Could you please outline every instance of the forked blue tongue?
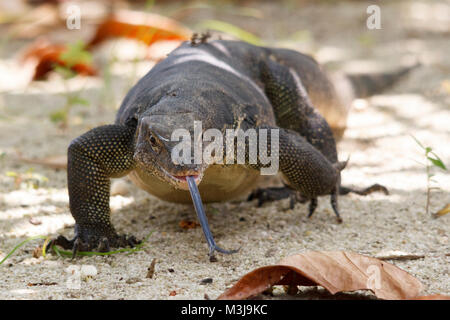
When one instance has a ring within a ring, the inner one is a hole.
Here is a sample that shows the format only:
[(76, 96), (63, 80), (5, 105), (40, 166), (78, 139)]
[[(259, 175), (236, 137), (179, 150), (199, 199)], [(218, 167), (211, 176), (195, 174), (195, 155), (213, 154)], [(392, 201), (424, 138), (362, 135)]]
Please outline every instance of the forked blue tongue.
[(226, 254), (230, 254), (235, 253), (239, 251), (239, 249), (227, 251), (217, 246), (215, 242), (212, 234), (210, 230), (208, 222), (202, 202), (200, 194), (196, 184), (194, 176), (187, 176), (186, 179), (188, 183), (190, 193), (194, 206), (199, 221), (205, 236), (207, 242), (209, 247), (209, 255), (211, 258), (214, 254), (214, 250)]

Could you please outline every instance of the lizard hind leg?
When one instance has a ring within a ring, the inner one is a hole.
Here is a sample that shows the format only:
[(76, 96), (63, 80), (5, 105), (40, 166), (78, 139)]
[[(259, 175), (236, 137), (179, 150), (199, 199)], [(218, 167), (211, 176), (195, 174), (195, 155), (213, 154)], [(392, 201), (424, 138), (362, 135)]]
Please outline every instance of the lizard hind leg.
[(310, 200), (309, 207), (309, 211), (308, 218), (311, 218), (315, 211), (317, 207), (318, 203), (318, 202), (317, 198), (313, 198)]
[(330, 199), (331, 205), (335, 214), (337, 218), (338, 223), (342, 223), (343, 221), (339, 213), (338, 204), (338, 193), (336, 189), (331, 195)]
[(283, 187), (277, 187), (259, 188), (251, 192), (246, 201), (251, 201), (257, 198), (257, 206), (260, 207), (267, 202), (271, 202), (289, 198), (291, 199), (291, 210), (296, 201), (295, 195), (296, 191), (285, 186)]

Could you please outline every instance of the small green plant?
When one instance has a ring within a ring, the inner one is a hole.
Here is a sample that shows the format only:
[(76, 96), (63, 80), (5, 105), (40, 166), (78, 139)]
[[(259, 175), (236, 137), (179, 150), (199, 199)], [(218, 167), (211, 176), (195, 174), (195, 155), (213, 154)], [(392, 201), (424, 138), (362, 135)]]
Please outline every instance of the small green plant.
[(13, 171), (7, 171), (5, 174), (6, 176), (14, 179), (14, 183), (16, 190), (23, 186), (28, 189), (37, 189), (48, 181), (48, 178), (40, 174), (34, 172), (34, 168), (29, 168), (26, 172), (22, 173), (17, 172)]
[[(38, 235), (38, 236), (29, 237), (15, 246), (0, 262), (0, 266), (9, 258), (13, 255), (15, 251), (29, 242), (38, 239), (46, 239), (42, 247), (42, 255), (45, 259), (48, 246), (51, 245), (51, 248), (60, 258), (65, 257), (73, 257), (73, 252), (59, 249), (55, 244), (51, 244), (51, 237), (47, 236)], [(152, 231), (143, 239), (141, 243), (137, 245), (133, 248), (125, 248), (107, 252), (77, 252), (76, 255), (79, 256), (91, 256), (100, 255), (98, 256), (112, 255), (122, 253), (127, 253), (127, 255), (140, 251), (144, 250), (144, 246), (147, 242), (153, 232)]]
[(90, 52), (86, 50), (86, 46), (81, 40), (73, 44), (69, 44), (66, 51), (62, 52), (59, 58), (64, 62), (64, 65), (58, 65), (54, 66), (54, 70), (62, 76), (64, 80), (65, 91), (64, 95), (66, 99), (66, 102), (63, 108), (50, 114), (50, 120), (64, 129), (68, 126), (69, 115), (72, 108), (76, 105), (89, 106), (89, 101), (80, 97), (79, 92), (71, 92), (68, 87), (67, 80), (75, 76), (76, 74), (72, 69), (72, 67), (78, 64), (90, 64), (92, 61), (92, 57)]
[(436, 167), (446, 171), (447, 169), (443, 162), (439, 157), (432, 149), (431, 147), (425, 146), (416, 138), (413, 136), (411, 136), (424, 152), (425, 158), (426, 163), (425, 164), (418, 162), (426, 168), (427, 180), (427, 194), (426, 205), (425, 209), (427, 214), (429, 214), (431, 191), (434, 190), (439, 189), (439, 187), (432, 187), (432, 182), (436, 183), (436, 181), (431, 178), (435, 175), (432, 172), (432, 167)]
[(90, 52), (86, 50), (86, 44), (80, 40), (72, 44), (67, 45), (67, 50), (61, 53), (60, 58), (66, 65), (64, 68), (68, 68), (70, 69), (77, 64), (92, 64), (92, 56)]
[(45, 239), (45, 241), (42, 250), (42, 254), (45, 258), (46, 254), (46, 247), (50, 240), (50, 238), (46, 236), (45, 236), (37, 235), (39, 236), (30, 237), (26, 239), (17, 245), (0, 261), (0, 265), (4, 263), (8, 258), (12, 256), (15, 251), (27, 243), (34, 240), (39, 239)]
[(265, 43), (259, 37), (251, 33), (232, 24), (223, 21), (215, 20), (205, 20), (200, 23), (198, 27), (205, 29), (209, 29), (227, 33), (243, 41), (256, 45), (262, 45)]
[(373, 47), (374, 46), (376, 41), (372, 34), (371, 34), (367, 32), (362, 34), (358, 37), (358, 40), (361, 46), (369, 49)]

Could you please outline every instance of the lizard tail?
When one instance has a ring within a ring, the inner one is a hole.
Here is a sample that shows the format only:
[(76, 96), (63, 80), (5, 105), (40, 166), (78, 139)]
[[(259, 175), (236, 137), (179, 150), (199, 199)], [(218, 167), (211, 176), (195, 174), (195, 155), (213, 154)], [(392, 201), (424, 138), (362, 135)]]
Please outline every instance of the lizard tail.
[(347, 77), (350, 81), (353, 89), (355, 98), (364, 98), (379, 93), (392, 86), (400, 79), (421, 65), (418, 61), (417, 63), (411, 66), (402, 68), (398, 70), (393, 72), (374, 74), (348, 74)]

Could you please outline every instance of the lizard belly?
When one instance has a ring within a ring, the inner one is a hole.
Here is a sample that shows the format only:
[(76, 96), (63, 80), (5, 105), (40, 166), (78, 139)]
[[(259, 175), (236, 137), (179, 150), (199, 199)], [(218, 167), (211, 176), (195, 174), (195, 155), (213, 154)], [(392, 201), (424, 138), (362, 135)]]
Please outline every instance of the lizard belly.
[[(229, 166), (213, 165), (206, 169), (202, 180), (199, 186), (199, 191), (204, 202), (218, 202), (246, 196), (249, 191), (257, 185), (260, 177), (259, 171), (250, 169), (241, 165), (233, 165)], [(189, 191), (176, 189), (170, 184), (162, 180), (155, 176), (150, 174), (139, 168), (137, 168), (129, 174), (130, 179), (140, 188), (161, 199), (167, 201), (181, 203), (191, 203), (191, 198)]]

